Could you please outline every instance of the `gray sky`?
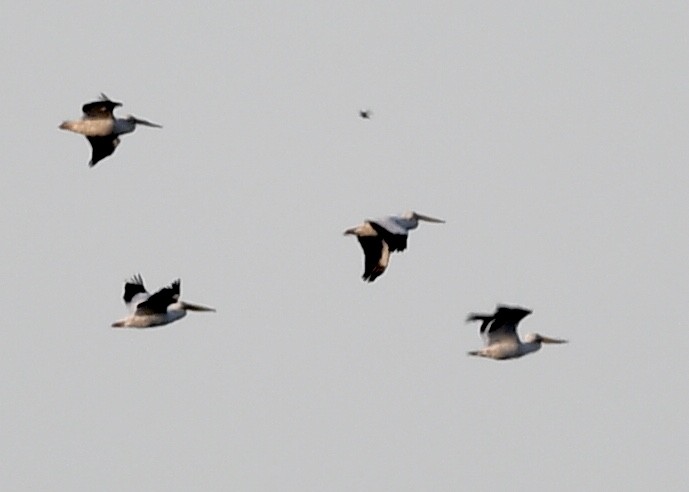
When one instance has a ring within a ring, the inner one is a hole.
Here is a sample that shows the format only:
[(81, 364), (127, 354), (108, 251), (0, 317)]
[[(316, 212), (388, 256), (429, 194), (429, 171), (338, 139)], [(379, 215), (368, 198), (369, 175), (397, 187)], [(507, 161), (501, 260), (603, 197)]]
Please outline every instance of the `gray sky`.
[[(121, 2), (8, 2), (1, 8), (3, 166), (0, 180), (2, 340), (0, 347), (0, 484), (3, 490), (424, 490), (649, 490), (686, 488), (689, 332), (686, 321), (688, 225), (689, 7), (686, 2), (215, 2), (204, 5)], [(482, 345), (475, 326), (462, 323), (467, 311), (491, 311), (497, 302), (521, 304), (535, 310), (521, 328), (572, 341), (507, 364), (470, 358), (465, 353)], [(121, 300), (122, 280), (140, 271), (151, 291), (181, 276), (183, 298), (217, 307), (217, 314), (195, 315), (156, 331), (114, 330), (108, 326), (126, 312)], [(404, 254), (395, 254), (385, 275), (369, 286), (361, 281), (363, 257), (357, 241), (340, 233), (365, 219), (410, 209), (445, 219), (446, 225), (420, 225)], [(165, 125), (163, 130), (141, 128), (126, 137), (114, 155), (89, 170), (90, 147), (83, 137), (56, 129), (102, 91), (125, 104), (121, 110)], [(362, 107), (375, 111), (370, 122), (356, 117)]]

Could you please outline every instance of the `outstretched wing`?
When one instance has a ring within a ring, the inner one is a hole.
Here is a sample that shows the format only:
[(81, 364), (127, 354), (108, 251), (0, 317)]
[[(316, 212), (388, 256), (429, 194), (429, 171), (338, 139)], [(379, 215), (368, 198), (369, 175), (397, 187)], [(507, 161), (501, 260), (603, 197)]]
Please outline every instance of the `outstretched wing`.
[(106, 136), (87, 136), (87, 138), (92, 147), (92, 157), (89, 163), (90, 168), (94, 166), (101, 160), (113, 154), (120, 141), (115, 135), (110, 135)]
[(480, 335), (483, 336), (487, 328), (494, 319), (493, 315), (488, 314), (484, 314), (470, 313), (466, 319), (467, 322), (474, 321), (481, 321)]
[(509, 311), (498, 309), (494, 315), (470, 313), (467, 318), (467, 321), (481, 321), (480, 334), (485, 340), (487, 345), (509, 341), (514, 342), (519, 342), (516, 330), (518, 321), (515, 322)]
[(84, 118), (113, 118), (113, 111), (115, 107), (122, 106), (122, 103), (111, 101), (105, 94), (101, 94), (101, 99), (93, 102), (87, 103), (82, 106), (82, 110), (84, 114)]
[(508, 319), (502, 319), (499, 317), (495, 317), (492, 321), (488, 323), (486, 330), (483, 334), (487, 339), (487, 343), (490, 344), (509, 341), (518, 343), (519, 341), (518, 336), (516, 331), (517, 323)]
[(369, 222), (378, 235), (382, 237), (389, 247), (390, 252), (400, 251), (400, 252), (405, 250), (407, 246), (407, 241), (408, 235), (405, 233), (400, 233), (396, 229), (393, 233), (389, 229), (389, 224), (380, 224), (370, 220)]
[(137, 305), (149, 297), (150, 295), (145, 288), (143, 280), (140, 274), (137, 274), (125, 283), (123, 299), (130, 311), (134, 311)]
[(357, 238), (364, 252), (365, 259), (364, 264), (365, 269), (362, 277), (365, 281), (372, 282), (378, 277), (384, 273), (389, 261), (389, 248), (386, 242), (379, 236), (358, 236)]
[(137, 305), (136, 314), (139, 315), (162, 314), (167, 312), (167, 307), (172, 304), (178, 301), (180, 293), (180, 280), (176, 279), (170, 286), (161, 289), (153, 294), (144, 301)]

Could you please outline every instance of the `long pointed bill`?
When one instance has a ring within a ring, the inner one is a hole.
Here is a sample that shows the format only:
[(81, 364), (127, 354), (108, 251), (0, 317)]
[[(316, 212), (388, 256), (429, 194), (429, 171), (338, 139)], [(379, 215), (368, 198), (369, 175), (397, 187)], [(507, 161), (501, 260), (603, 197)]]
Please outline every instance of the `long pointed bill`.
[(343, 233), (343, 235), (356, 235), (356, 229), (358, 228), (352, 228), (345, 230)]
[(185, 310), (191, 311), (210, 312), (214, 312), (217, 311), (213, 308), (208, 307), (189, 303), (185, 302), (180, 302), (182, 306)]
[(567, 343), (568, 341), (566, 340), (550, 338), (541, 336), (540, 338), (542, 343), (553, 344), (558, 344)]
[(428, 222), (435, 223), (445, 223), (445, 221), (444, 220), (431, 217), (416, 213), (416, 215), (417, 219)]
[(162, 126), (158, 124), (153, 123), (146, 120), (141, 119), (134, 117), (134, 121), (138, 124), (151, 127), (158, 128), (162, 128)]

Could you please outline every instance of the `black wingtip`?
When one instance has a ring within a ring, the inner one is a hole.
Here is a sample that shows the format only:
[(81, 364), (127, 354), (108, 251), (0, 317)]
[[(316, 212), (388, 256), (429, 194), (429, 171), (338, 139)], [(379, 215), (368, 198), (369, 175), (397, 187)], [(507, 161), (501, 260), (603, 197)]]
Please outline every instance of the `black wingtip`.
[(132, 277), (126, 282), (128, 283), (136, 285), (143, 285), (144, 284), (143, 279), (140, 273), (139, 273), (132, 275)]
[(170, 288), (178, 295), (180, 294), (181, 288), (181, 278), (180, 280), (179, 278), (172, 281), (169, 287)]
[(122, 106), (122, 103), (113, 101), (106, 95), (102, 92), (100, 94), (100, 100), (105, 101), (112, 103), (114, 107), (117, 107)]
[(475, 313), (469, 313), (466, 318), (464, 322), (481, 321), (486, 321), (491, 319), (494, 317), (491, 315)]
[(123, 298), (126, 303), (129, 303), (137, 294), (146, 292), (144, 285), (143, 280), (140, 274), (134, 274), (130, 279), (125, 282)]

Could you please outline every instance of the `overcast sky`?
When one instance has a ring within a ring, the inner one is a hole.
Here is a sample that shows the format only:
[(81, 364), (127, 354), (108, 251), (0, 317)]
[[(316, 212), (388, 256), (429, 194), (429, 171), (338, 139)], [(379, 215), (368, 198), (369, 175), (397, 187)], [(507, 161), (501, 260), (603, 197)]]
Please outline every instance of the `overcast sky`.
[[(257, 1), (160, 4), (125, 0), (117, 2), (5, 2), (0, 17), (3, 162), (0, 180), (2, 339), (0, 346), (0, 485), (3, 490), (572, 490), (684, 490), (686, 486), (689, 328), (686, 315), (688, 266), (689, 3), (685, 2), (375, 2)], [(491, 311), (498, 302), (533, 308), (520, 329), (571, 340), (568, 345), (549, 346), (522, 360), (502, 362), (466, 357), (482, 344), (475, 325), (463, 324), (468, 311)], [(152, 291), (180, 276), (183, 299), (216, 307), (217, 313), (194, 313), (174, 324), (154, 330), (113, 330), (109, 325), (127, 313), (121, 299), (123, 280), (139, 271)], [(362, 282), (363, 256), (356, 240), (341, 233), (364, 220), (409, 209), (447, 220), (446, 225), (423, 224), (410, 235), (408, 251), (393, 255), (387, 272), (371, 285)], [(116, 114), (132, 114), (165, 125), (162, 130), (143, 127), (125, 137), (113, 155), (89, 170), (90, 148), (85, 138), (56, 128), (102, 92), (125, 105)], [(371, 121), (357, 117), (363, 107), (374, 111)]]

